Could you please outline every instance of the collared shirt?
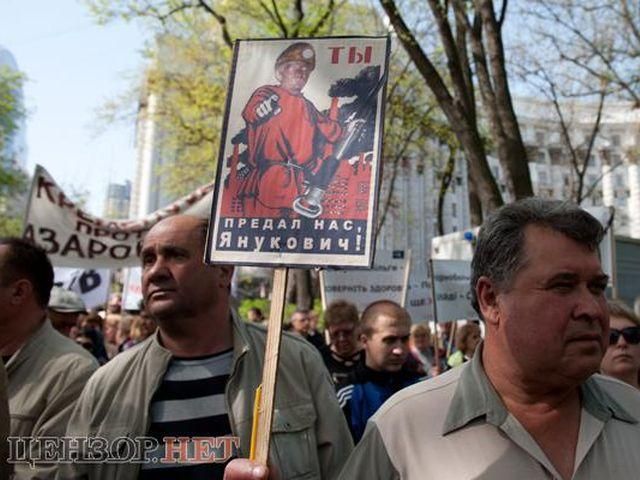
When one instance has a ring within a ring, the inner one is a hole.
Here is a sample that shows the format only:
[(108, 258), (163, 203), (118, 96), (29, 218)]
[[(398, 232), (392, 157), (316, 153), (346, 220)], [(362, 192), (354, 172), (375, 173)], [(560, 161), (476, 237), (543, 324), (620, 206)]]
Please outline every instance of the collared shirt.
[[(502, 480), (520, 478), (530, 480), (562, 478), (540, 447), (514, 416), (509, 413), (486, 376), (479, 350), (473, 360), (436, 378), (405, 389), (390, 399), (370, 421), (364, 436), (339, 477), (344, 480), (359, 478), (375, 479)], [(640, 394), (630, 386), (611, 378), (593, 375), (581, 387), (582, 408), (579, 436), (575, 456), (573, 480), (610, 479), (634, 479), (640, 476), (640, 456), (637, 449), (640, 444)]]

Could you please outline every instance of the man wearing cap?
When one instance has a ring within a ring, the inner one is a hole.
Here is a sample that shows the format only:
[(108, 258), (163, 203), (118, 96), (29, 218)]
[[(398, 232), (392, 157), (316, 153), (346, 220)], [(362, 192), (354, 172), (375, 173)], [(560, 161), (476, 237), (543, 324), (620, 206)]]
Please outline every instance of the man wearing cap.
[(75, 292), (60, 287), (54, 286), (51, 291), (50, 300), (48, 306), (48, 313), (53, 327), (66, 337), (71, 337), (71, 332), (72, 328), (78, 326), (78, 322), (80, 315), (86, 313), (86, 307), (81, 297)]
[(323, 156), (323, 150), (327, 143), (337, 143), (343, 131), (333, 115), (325, 115), (319, 112), (313, 104), (302, 93), (310, 74), (315, 69), (315, 51), (308, 42), (296, 42), (285, 49), (276, 60), (275, 76), (279, 84), (259, 87), (253, 94), (241, 114), (247, 125), (248, 173), (240, 188), (240, 197), (250, 201), (245, 203), (255, 214), (276, 216), (288, 213), (296, 197), (303, 194), (303, 182), (308, 175), (316, 170)]
[[(47, 318), (47, 307), (53, 282), (53, 269), (44, 251), (25, 240), (16, 238), (0, 238), (0, 339), (0, 352), (7, 376), (7, 393), (10, 416), (10, 435), (26, 438), (59, 437), (64, 435), (69, 416), (86, 382), (97, 367), (97, 363), (91, 354), (71, 340), (57, 332)], [(16, 478), (50, 478), (53, 473), (54, 465), (37, 462), (42, 452), (37, 442), (31, 442), (28, 452), (22, 452), (18, 443), (12, 453), (17, 458), (26, 458), (35, 462), (35, 468), (23, 463), (15, 465)]]

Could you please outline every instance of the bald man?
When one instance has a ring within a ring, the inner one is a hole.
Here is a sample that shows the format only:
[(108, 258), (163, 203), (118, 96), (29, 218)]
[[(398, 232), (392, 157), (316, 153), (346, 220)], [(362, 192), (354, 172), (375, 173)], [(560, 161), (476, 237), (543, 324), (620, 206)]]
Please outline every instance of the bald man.
[[(240, 321), (230, 309), (230, 282), (234, 267), (223, 265), (207, 266), (203, 262), (207, 223), (199, 218), (182, 215), (168, 218), (155, 225), (145, 237), (142, 248), (142, 290), (146, 310), (159, 324), (156, 333), (138, 346), (119, 355), (98, 371), (85, 388), (70, 422), (68, 434), (72, 436), (106, 437), (111, 444), (118, 437), (147, 438), (141, 461), (127, 461), (121, 464), (101, 463), (74, 466), (73, 476), (87, 475), (92, 479), (139, 478), (222, 479), (226, 464), (231, 458), (248, 456), (252, 421), (253, 393), (261, 381), (266, 333), (264, 327)], [(333, 392), (330, 378), (317, 351), (303, 339), (285, 335), (282, 344), (269, 463), (273, 478), (335, 478), (352, 448), (347, 427)]]
[(363, 312), (361, 320), (361, 330), (360, 339), (365, 355), (364, 363), (360, 363), (348, 378), (347, 385), (338, 390), (337, 395), (346, 417), (355, 442), (359, 441), (363, 434), (367, 421), (389, 397), (403, 388), (417, 382), (422, 376), (407, 366), (411, 320), (407, 311), (397, 303), (389, 300), (382, 300), (370, 304)]

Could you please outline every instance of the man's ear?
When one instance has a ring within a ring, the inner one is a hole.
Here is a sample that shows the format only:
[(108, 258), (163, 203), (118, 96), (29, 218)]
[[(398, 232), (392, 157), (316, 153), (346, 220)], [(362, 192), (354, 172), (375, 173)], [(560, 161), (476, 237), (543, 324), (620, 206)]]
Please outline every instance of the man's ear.
[(492, 280), (485, 276), (481, 276), (476, 283), (476, 296), (481, 313), (487, 324), (492, 324), (497, 325), (499, 322), (499, 307), (497, 298), (498, 294), (497, 288)]
[(359, 340), (362, 345), (365, 346), (368, 340), (368, 338), (364, 333), (360, 333), (358, 337)]
[(12, 306), (22, 305), (33, 293), (33, 285), (29, 280), (25, 279), (21, 279), (16, 281), (10, 286), (11, 290), (10, 300), (9, 301)]

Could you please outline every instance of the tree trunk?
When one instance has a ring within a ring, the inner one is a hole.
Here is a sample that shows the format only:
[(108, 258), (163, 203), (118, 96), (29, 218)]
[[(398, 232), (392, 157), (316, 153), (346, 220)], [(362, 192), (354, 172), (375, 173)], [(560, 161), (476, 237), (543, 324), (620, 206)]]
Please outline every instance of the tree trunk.
[[(464, 87), (467, 83), (464, 77), (465, 73), (459, 66), (449, 73), (457, 76), (452, 80), (456, 86), (456, 91), (461, 98), (453, 98), (440, 74), (421, 48), (418, 42), (404, 21), (393, 0), (380, 0), (401, 42), (436, 98), (459, 142), (469, 163), (469, 171), (477, 190), (476, 190), (483, 207), (487, 211), (494, 210), (503, 204), (502, 196), (489, 167), (484, 146), (475, 121), (472, 91), (464, 94)], [(443, 42), (451, 40), (450, 35)], [(523, 161), (521, 157), (514, 160)], [(451, 48), (448, 50), (454, 55)], [(441, 23), (442, 29), (446, 27)]]
[(311, 279), (310, 270), (306, 269), (295, 269), (293, 274), (295, 279), (296, 299), (295, 301), (297, 310), (311, 310), (313, 306), (313, 296), (311, 290)]
[(469, 197), (470, 219), (472, 227), (479, 226), (483, 223), (483, 217), (482, 206), (473, 180), (468, 172), (467, 178)]

